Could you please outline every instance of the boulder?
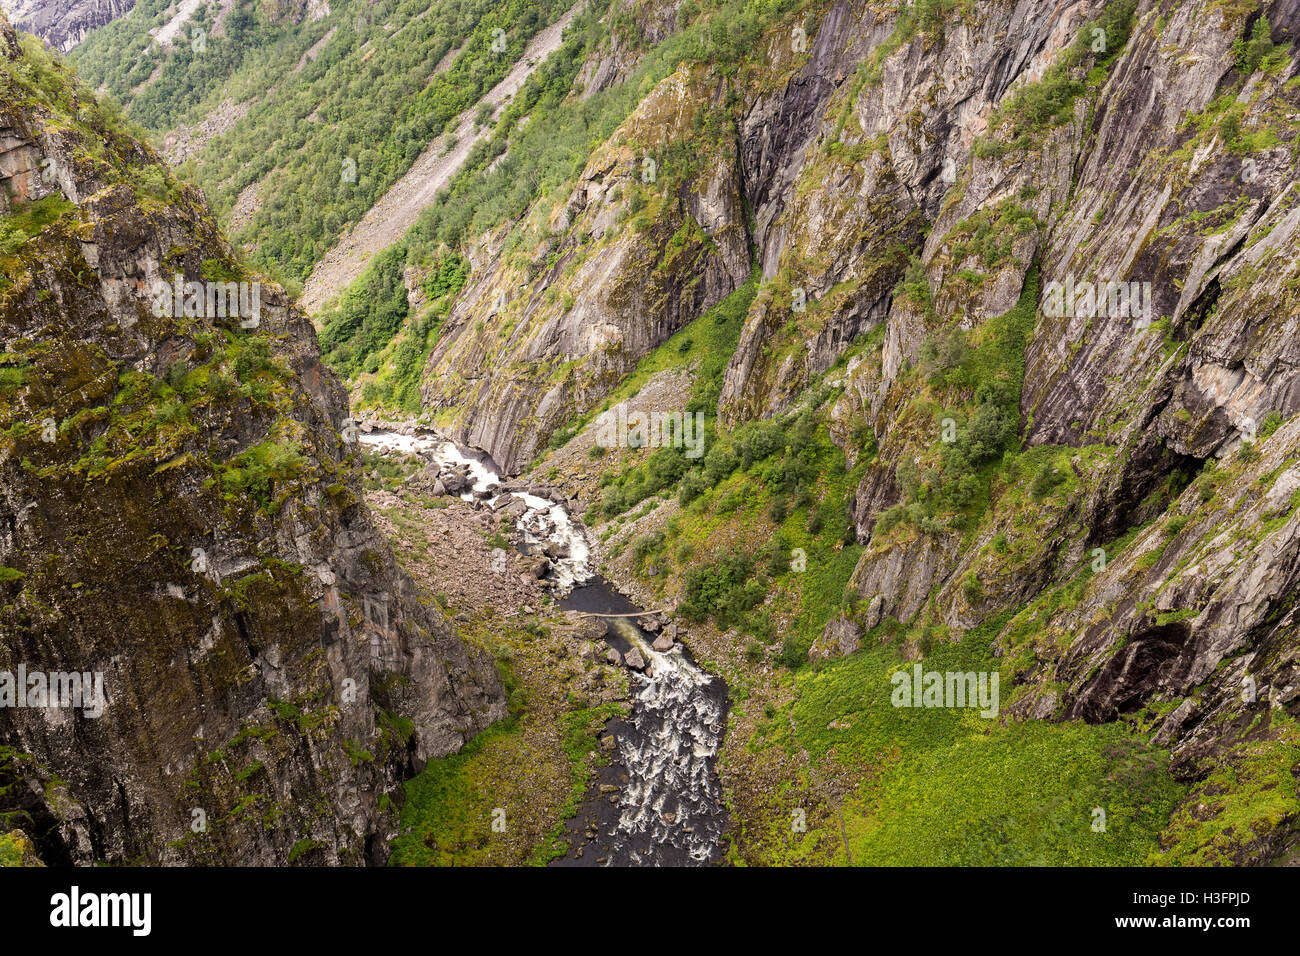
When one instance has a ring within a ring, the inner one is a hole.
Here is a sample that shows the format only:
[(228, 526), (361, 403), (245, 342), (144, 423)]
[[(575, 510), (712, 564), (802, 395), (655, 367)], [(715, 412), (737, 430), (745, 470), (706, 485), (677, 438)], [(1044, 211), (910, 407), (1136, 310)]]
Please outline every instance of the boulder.
[(498, 503), (495, 509), (498, 513), (502, 513), (512, 517), (517, 520), (524, 515), (527, 510), (527, 506), (524, 501), (512, 495), (505, 495), (498, 499)]
[(466, 471), (458, 468), (444, 471), (438, 476), (448, 494), (460, 494), (472, 484)]
[(828, 622), (822, 634), (809, 650), (809, 661), (815, 661), (844, 656), (856, 652), (861, 646), (862, 629), (855, 622), (843, 617), (837, 617)]
[(863, 631), (868, 631), (877, 626), (883, 618), (883, 597), (877, 593), (869, 603), (862, 619), (862, 627)]

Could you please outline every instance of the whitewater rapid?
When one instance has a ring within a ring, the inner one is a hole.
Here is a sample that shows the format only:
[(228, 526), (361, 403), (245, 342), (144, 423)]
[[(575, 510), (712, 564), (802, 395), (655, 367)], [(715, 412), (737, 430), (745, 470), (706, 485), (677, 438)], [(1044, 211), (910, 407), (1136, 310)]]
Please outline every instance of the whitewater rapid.
[(606, 865), (708, 863), (720, 849), (724, 823), (721, 788), (715, 765), (724, 730), (726, 691), (721, 681), (696, 667), (685, 655), (679, 643), (667, 652), (654, 651), (638, 627), (620, 618), (613, 626), (651, 662), (645, 673), (630, 671), (634, 700), (629, 732), (616, 735), (621, 763), (628, 778), (621, 791), (616, 824), (606, 827)]
[(530, 551), (540, 553), (550, 544), (557, 557), (551, 557), (553, 581), (558, 593), (564, 594), (592, 577), (590, 544), (582, 527), (574, 521), (562, 505), (530, 493), (511, 491), (494, 494), (502, 481), (500, 474), (489, 465), (490, 459), (465, 452), (452, 441), (437, 436), (409, 435), (380, 430), (358, 434), (359, 442), (381, 454), (415, 455), (436, 461), (443, 469), (466, 465), (473, 480), (471, 487), (459, 495), (464, 501), (487, 495), (485, 501), (490, 508), (497, 511), (505, 498), (517, 498), (527, 508), (515, 523)]
[(589, 816), (597, 835), (589, 838), (580, 825), (569, 826), (570, 837), (587, 840), (579, 857), (576, 845), (564, 862), (609, 865), (684, 865), (708, 863), (719, 855), (725, 814), (715, 762), (726, 724), (726, 684), (694, 665), (678, 641), (665, 651), (654, 650), (653, 639), (633, 622), (640, 611), (599, 577), (591, 568), (592, 550), (584, 529), (559, 503), (522, 491), (499, 491), (503, 480), (487, 458), (464, 450), (443, 437), (376, 430), (358, 435), (360, 443), (381, 454), (416, 455), (438, 462), (444, 469), (467, 466), (474, 483), (459, 496), (467, 500), (483, 500), (495, 511), (513, 496), (526, 506), (515, 524), (529, 553), (551, 553), (552, 579), (557, 596), (566, 597), (581, 588), (585, 593), (582, 609), (627, 615), (608, 618), (607, 642), (625, 659), (634, 648), (646, 663), (644, 670), (627, 666), (633, 705), (630, 716), (613, 724), (618, 753), (602, 773), (606, 781), (618, 781), (620, 797), (612, 807), (594, 782), (578, 813)]

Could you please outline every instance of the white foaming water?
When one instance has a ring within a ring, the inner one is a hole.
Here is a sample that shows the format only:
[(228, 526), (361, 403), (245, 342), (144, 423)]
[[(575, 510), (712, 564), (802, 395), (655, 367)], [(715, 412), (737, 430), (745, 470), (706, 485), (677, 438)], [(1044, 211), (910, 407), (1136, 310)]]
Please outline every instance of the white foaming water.
[[(565, 593), (592, 577), (590, 566), (590, 547), (584, 533), (561, 505), (538, 496), (519, 492), (506, 492), (486, 500), (495, 509), (503, 496), (518, 498), (527, 508), (516, 523), (531, 551), (547, 553), (551, 561), (556, 590)], [(465, 464), (473, 481), (471, 489), (460, 494), (463, 500), (474, 500), (475, 493), (492, 492), (501, 482), (501, 476), (478, 458), (467, 455), (452, 441), (436, 436), (406, 435), (376, 429), (369, 433), (361, 432), (358, 436), (360, 442), (381, 454), (415, 455), (431, 458), (446, 469)]]
[(678, 644), (667, 652), (655, 652), (630, 623), (619, 622), (618, 633), (633, 643), (650, 663), (646, 674), (631, 672), (636, 703), (630, 720), (638, 733), (619, 737), (620, 755), (629, 779), (622, 790), (617, 828), (610, 845), (609, 862), (654, 863), (657, 847), (669, 846), (686, 853), (694, 862), (707, 863), (720, 843), (723, 820), (717, 811), (721, 801), (720, 783), (709, 762), (717, 755), (723, 729), (723, 695), (715, 685), (715, 678), (691, 664)]
[(448, 467), (465, 464), (475, 480), (471, 491), (463, 493), (459, 496), (467, 501), (473, 498), (472, 492), (488, 491), (500, 482), (500, 475), (489, 468), (479, 459), (464, 455), (454, 442), (433, 436), (413, 436), (380, 430), (367, 433), (358, 433), (360, 444), (372, 446), (380, 454), (418, 455), (432, 458), (441, 465)]
[(539, 547), (544, 550), (548, 543), (555, 545), (556, 556), (551, 559), (557, 587), (563, 594), (590, 578), (590, 549), (585, 536), (562, 506), (541, 497), (525, 493), (511, 493), (522, 500), (529, 509), (518, 521), (517, 525), (530, 547)]
[[(716, 679), (695, 666), (685, 655), (680, 643), (667, 652), (654, 651), (640, 630), (626, 619), (612, 619), (613, 628), (649, 662), (646, 673), (628, 669), (635, 704), (629, 719), (635, 733), (618, 735), (619, 756), (629, 779), (621, 791), (618, 820), (608, 838), (607, 865), (657, 863), (662, 860), (707, 863), (720, 846), (723, 824), (720, 783), (711, 765), (719, 749), (723, 729), (725, 691)], [(505, 495), (520, 499), (527, 508), (515, 523), (531, 552), (550, 556), (556, 590), (563, 594), (592, 578), (589, 544), (584, 532), (561, 504), (525, 492), (503, 492), (488, 500), (494, 508)], [(493, 492), (501, 483), (500, 476), (479, 459), (466, 455), (453, 442), (434, 436), (409, 436), (383, 431), (359, 434), (360, 441), (383, 454), (418, 455), (431, 458), (446, 468), (468, 464), (473, 489), (460, 496), (473, 501), (475, 492)]]

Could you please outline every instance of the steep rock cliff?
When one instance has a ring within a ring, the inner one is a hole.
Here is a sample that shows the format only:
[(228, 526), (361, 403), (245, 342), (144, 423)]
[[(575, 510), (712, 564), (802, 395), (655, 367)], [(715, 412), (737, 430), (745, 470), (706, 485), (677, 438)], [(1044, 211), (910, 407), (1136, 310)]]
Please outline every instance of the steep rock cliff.
[(421, 402), (454, 437), (488, 451), (506, 471), (517, 471), (537, 454), (550, 434), (571, 420), (574, 411), (591, 408), (656, 345), (742, 284), (750, 270), (735, 137), (723, 105), (727, 87), (702, 69), (682, 69), (656, 87), (612, 138), (594, 153), (566, 201), (537, 204), (525, 222), (495, 235), (475, 253), (471, 282), (459, 298), (427, 363)]
[[(5, 803), (49, 862), (365, 863), (383, 860), (401, 780), (429, 759), (453, 752), (505, 710), (501, 686), (485, 653), (464, 643), (403, 575), (361, 501), (354, 449), (339, 432), (347, 415), (344, 391), (320, 359), (312, 327), (279, 287), (243, 270), (217, 230), (200, 194), (170, 178), (153, 152), (117, 130), (68, 73), (1, 25), (0, 167), (8, 212), (0, 313), (0, 670), (102, 672), (106, 704), (100, 717), (75, 709), (0, 708)], [(206, 303), (180, 315), (158, 309), (156, 295), (178, 275), (191, 282), (242, 282), (258, 310), (210, 315)]]
[(134, 0), (7, 0), (3, 5), (16, 29), (34, 34), (60, 52), (67, 52), (83, 40), (89, 31), (106, 24), (128, 13), (134, 5)]

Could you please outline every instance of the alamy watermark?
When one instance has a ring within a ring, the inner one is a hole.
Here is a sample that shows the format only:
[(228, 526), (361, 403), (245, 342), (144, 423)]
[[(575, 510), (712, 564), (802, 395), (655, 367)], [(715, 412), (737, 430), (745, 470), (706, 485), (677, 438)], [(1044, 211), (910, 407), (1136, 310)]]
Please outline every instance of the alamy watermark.
[(604, 447), (649, 448), (685, 448), (684, 457), (690, 459), (700, 458), (704, 453), (705, 433), (703, 412), (687, 412), (629, 411), (625, 405), (619, 405), (617, 409), (604, 412), (597, 420), (596, 443)]
[(1095, 282), (1087, 281), (1077, 282), (1073, 275), (1068, 275), (1064, 282), (1054, 281), (1047, 283), (1043, 291), (1042, 312), (1049, 317), (1084, 317), (1133, 318), (1140, 329), (1151, 325), (1153, 312), (1152, 299), (1152, 286), (1150, 282), (1109, 280)]
[(153, 314), (158, 317), (199, 317), (212, 318), (239, 317), (241, 328), (256, 328), (260, 325), (261, 297), (260, 282), (224, 282), (220, 281), (186, 282), (181, 274), (176, 274), (170, 284), (161, 279), (155, 280), (150, 290)]
[(151, 930), (151, 893), (129, 892), (114, 893), (104, 892), (81, 892), (79, 886), (73, 885), (67, 893), (57, 893), (51, 896), (50, 925), (55, 928), (102, 927), (130, 928), (135, 937), (149, 936)]
[(980, 717), (991, 718), (998, 716), (1000, 703), (999, 684), (999, 672), (950, 672), (924, 671), (920, 663), (916, 663), (910, 673), (906, 671), (895, 672), (890, 679), (895, 686), (890, 700), (894, 707), (949, 708), (980, 708)]
[(0, 707), (40, 709), (81, 709), (87, 717), (96, 718), (102, 716), (106, 702), (104, 691), (104, 676), (102, 672), (46, 672), (38, 670), (28, 671), (25, 665), (20, 663), (15, 672), (0, 671)]

